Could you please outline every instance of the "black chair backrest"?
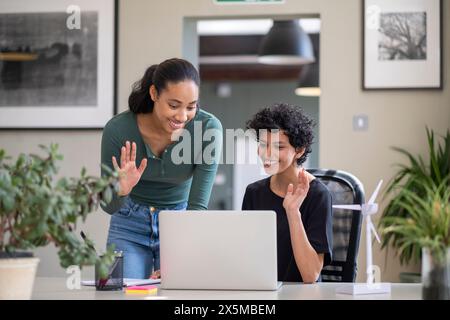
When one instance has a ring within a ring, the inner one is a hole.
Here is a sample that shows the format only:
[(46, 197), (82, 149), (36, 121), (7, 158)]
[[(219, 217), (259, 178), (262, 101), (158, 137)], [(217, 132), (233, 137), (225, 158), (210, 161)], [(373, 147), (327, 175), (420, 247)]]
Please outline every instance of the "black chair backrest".
[[(321, 275), (324, 282), (354, 282), (357, 274), (357, 258), (361, 232), (362, 216), (360, 212), (350, 210), (333, 208), (333, 260), (330, 265), (323, 268)], [(356, 177), (349, 173), (343, 171), (322, 169), (309, 169), (307, 170), (327, 186), (332, 195), (332, 200), (333, 204), (363, 204), (365, 200), (363, 185)]]

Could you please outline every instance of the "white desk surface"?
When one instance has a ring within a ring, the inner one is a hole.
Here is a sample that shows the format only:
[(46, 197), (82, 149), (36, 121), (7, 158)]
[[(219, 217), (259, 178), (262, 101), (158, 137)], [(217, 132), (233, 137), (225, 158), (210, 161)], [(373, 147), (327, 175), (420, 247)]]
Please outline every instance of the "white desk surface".
[(68, 290), (66, 286), (66, 278), (50, 278), (38, 277), (35, 281), (32, 299), (45, 300), (118, 300), (131, 299), (152, 300), (171, 299), (175, 300), (179, 299), (186, 300), (296, 300), (343, 300), (347, 299), (368, 300), (374, 300), (378, 299), (385, 300), (416, 300), (421, 299), (421, 284), (408, 284), (392, 283), (391, 294), (361, 295), (355, 296), (335, 293), (335, 288), (342, 283), (322, 283), (312, 284), (284, 283), (282, 287), (277, 291), (220, 291), (198, 290), (160, 290), (155, 294), (146, 295), (142, 294), (127, 294), (123, 291), (96, 291), (94, 287), (81, 286), (81, 289)]

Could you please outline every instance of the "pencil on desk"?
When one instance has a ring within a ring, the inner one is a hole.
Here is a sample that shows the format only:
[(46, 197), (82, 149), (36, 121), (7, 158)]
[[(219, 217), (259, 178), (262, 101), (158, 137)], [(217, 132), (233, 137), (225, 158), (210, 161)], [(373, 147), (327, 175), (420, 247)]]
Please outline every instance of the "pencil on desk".
[(89, 242), (84, 232), (82, 230), (80, 233), (81, 236), (88, 246), (90, 248), (97, 254), (97, 252), (95, 248), (92, 244), (92, 243)]

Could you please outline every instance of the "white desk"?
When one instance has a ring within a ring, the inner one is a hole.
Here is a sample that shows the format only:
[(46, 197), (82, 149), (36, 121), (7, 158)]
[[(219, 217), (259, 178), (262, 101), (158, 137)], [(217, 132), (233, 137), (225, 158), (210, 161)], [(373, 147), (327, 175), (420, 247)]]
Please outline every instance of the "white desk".
[(119, 291), (96, 291), (94, 287), (87, 287), (83, 286), (78, 290), (70, 290), (66, 288), (66, 278), (37, 278), (34, 285), (32, 299), (47, 300), (118, 300), (131, 299), (152, 300), (171, 299), (176, 300), (180, 299), (187, 300), (297, 300), (344, 300), (349, 299), (368, 300), (366, 299), (374, 300), (378, 299), (385, 300), (414, 300), (421, 299), (421, 284), (392, 284), (392, 292), (388, 294), (354, 296), (335, 293), (335, 288), (341, 284), (337, 283), (326, 283), (308, 284), (286, 283), (277, 291), (217, 291), (195, 290), (158, 290), (157, 294), (150, 295), (136, 294), (129, 294)]

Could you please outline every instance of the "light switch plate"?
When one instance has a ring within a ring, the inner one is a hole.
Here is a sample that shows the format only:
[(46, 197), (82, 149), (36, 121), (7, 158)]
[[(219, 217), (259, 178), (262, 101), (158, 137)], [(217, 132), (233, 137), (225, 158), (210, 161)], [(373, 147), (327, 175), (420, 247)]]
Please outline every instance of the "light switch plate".
[(364, 114), (360, 114), (358, 115), (354, 115), (353, 118), (353, 130), (356, 131), (367, 131), (369, 123), (368, 116)]

